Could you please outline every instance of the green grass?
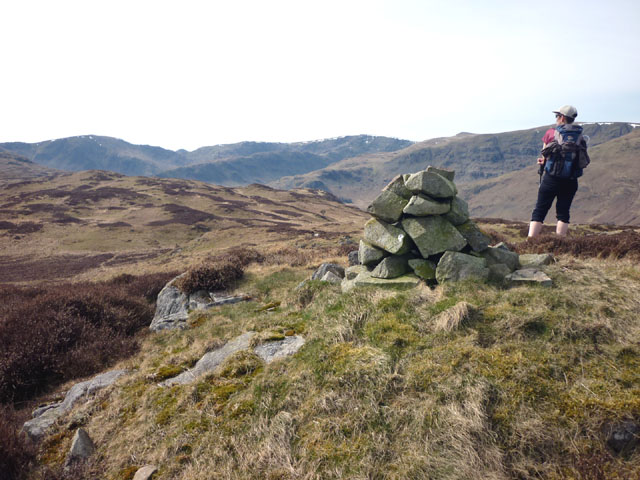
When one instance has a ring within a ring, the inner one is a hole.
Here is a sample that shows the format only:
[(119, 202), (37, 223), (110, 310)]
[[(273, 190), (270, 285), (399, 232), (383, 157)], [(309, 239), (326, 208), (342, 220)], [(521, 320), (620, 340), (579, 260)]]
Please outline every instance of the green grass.
[[(309, 272), (288, 268), (262, 276), (248, 275), (240, 287), (253, 293), (257, 301), (225, 306), (208, 312), (187, 331), (153, 334), (135, 362), (140, 368), (102, 409), (92, 416), (87, 427), (102, 438), (100, 463), (108, 478), (127, 470), (132, 458), (161, 467), (156, 478), (307, 479), (369, 478), (376, 479), (432, 478), (444, 479), (527, 478), (633, 478), (640, 470), (640, 453), (620, 457), (607, 448), (603, 424), (640, 416), (640, 350), (636, 341), (640, 332), (640, 301), (631, 293), (640, 288), (638, 266), (595, 260), (577, 264), (565, 261), (548, 268), (555, 288), (523, 287), (508, 289), (465, 282), (442, 286), (433, 291), (386, 292), (366, 288), (342, 294), (339, 287), (314, 281), (294, 289)], [(163, 389), (144, 379), (165, 369), (179, 369), (211, 348), (250, 329), (256, 331), (261, 342), (296, 333), (304, 336), (307, 344), (294, 356), (266, 365), (252, 353), (235, 354), (218, 371), (191, 384)], [(474, 316), (449, 333), (436, 330), (434, 319), (463, 300), (474, 306)], [(279, 308), (267, 312), (258, 307), (279, 300)]]

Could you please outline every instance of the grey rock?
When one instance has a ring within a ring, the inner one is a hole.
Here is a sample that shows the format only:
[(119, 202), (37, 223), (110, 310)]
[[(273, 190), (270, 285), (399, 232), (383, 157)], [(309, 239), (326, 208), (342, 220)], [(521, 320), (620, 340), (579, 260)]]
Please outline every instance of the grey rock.
[(480, 252), (488, 248), (491, 239), (481, 231), (473, 221), (470, 220), (460, 225), (456, 226), (457, 229), (475, 252)]
[(368, 243), (392, 254), (404, 254), (410, 250), (411, 245), (409, 237), (402, 229), (373, 218), (366, 222), (364, 229), (364, 240)]
[(69, 466), (73, 463), (80, 460), (84, 460), (90, 457), (95, 451), (95, 446), (88, 434), (83, 428), (79, 428), (76, 432), (73, 438), (71, 447), (66, 458), (65, 465)]
[(359, 259), (359, 250), (354, 250), (348, 253), (348, 260), (349, 266), (352, 266), (360, 264)]
[(121, 376), (128, 372), (125, 370), (114, 370), (99, 375), (87, 381), (78, 383), (71, 388), (67, 393), (64, 400), (47, 408), (41, 407), (34, 412), (35, 417), (24, 424), (23, 429), (31, 438), (38, 439), (42, 437), (51, 425), (55, 423), (59, 417), (68, 412), (77, 402), (98, 391), (111, 385)]
[(205, 354), (196, 364), (193, 368), (186, 371), (175, 377), (166, 380), (159, 385), (164, 386), (170, 386), (178, 384), (186, 384), (194, 381), (201, 376), (214, 371), (219, 365), (231, 355), (239, 351), (248, 349), (252, 338), (255, 336), (255, 332), (249, 331), (231, 340), (221, 347)]
[(489, 270), (485, 259), (470, 255), (464, 254), (459, 252), (447, 251), (442, 257), (437, 265), (436, 276), (438, 283), (444, 283), (450, 281), (458, 281), (468, 279), (473, 279), (483, 281), (487, 280), (489, 276)]
[(411, 196), (411, 198), (403, 210), (404, 213), (410, 215), (418, 216), (439, 215), (447, 213), (450, 209), (450, 202), (439, 202), (421, 194)]
[(323, 277), (322, 276), (321, 281), (327, 282), (329, 283), (340, 284), (342, 281), (343, 277), (337, 275), (331, 271), (327, 271)]
[(455, 173), (455, 171), (443, 169), (431, 166), (428, 166), (426, 170), (427, 172), (431, 172), (436, 173), (442, 176), (452, 182), (454, 181)]
[(488, 266), (489, 270), (489, 281), (494, 283), (501, 284), (505, 283), (507, 277), (511, 272), (508, 266), (504, 264), (492, 264)]
[(453, 225), (440, 216), (405, 218), (401, 222), (404, 229), (414, 242), (419, 250), (422, 257), (428, 257), (448, 250), (457, 251), (465, 247), (467, 243), (464, 238)]
[(397, 195), (406, 199), (410, 199), (412, 195), (411, 191), (405, 187), (405, 179), (403, 175), (398, 175), (393, 178), (389, 184), (385, 186), (383, 190), (391, 191)]
[(389, 279), (398, 277), (408, 272), (409, 271), (408, 258), (404, 256), (399, 256), (393, 255), (383, 259), (371, 273), (371, 276), (375, 278)]
[(42, 415), (48, 410), (57, 408), (62, 404), (61, 400), (60, 402), (57, 402), (41, 406), (35, 409), (32, 413), (32, 418), (34, 418), (38, 417)]
[(157, 471), (157, 467), (153, 465), (147, 465), (137, 470), (133, 478), (133, 480), (148, 480), (152, 478), (153, 474)]
[(383, 221), (390, 223), (394, 223), (399, 220), (403, 212), (404, 207), (408, 204), (408, 200), (393, 192), (388, 190), (383, 190), (367, 208), (367, 212), (373, 216)]
[(341, 289), (342, 293), (347, 293), (354, 289), (356, 287), (355, 282), (355, 277), (354, 279), (350, 279), (346, 277), (345, 277), (341, 283)]
[(268, 364), (276, 360), (296, 353), (305, 343), (304, 337), (299, 336), (289, 336), (281, 340), (273, 341), (262, 344), (254, 348), (254, 353), (257, 355)]
[(372, 277), (370, 272), (363, 272), (357, 276), (355, 280), (352, 280), (354, 287), (364, 287), (368, 286), (403, 289), (413, 288), (420, 284), (420, 280), (415, 274), (407, 274), (391, 279), (381, 279)]
[(546, 253), (544, 254), (523, 254), (519, 255), (519, 259), (520, 265), (524, 268), (536, 267), (540, 267), (551, 264), (554, 260), (553, 254)]
[(438, 174), (433, 172), (421, 171), (410, 176), (405, 183), (406, 187), (415, 194), (422, 193), (430, 197), (443, 199), (452, 198), (457, 194), (457, 190), (453, 182)]
[(449, 212), (444, 215), (447, 220), (454, 225), (460, 225), (464, 223), (469, 220), (469, 213), (468, 206), (467, 202), (462, 199), (456, 196), (451, 202), (451, 208)]
[(507, 265), (512, 272), (520, 267), (518, 254), (501, 247), (490, 247), (479, 253), (482, 257), (486, 259), (488, 265), (497, 264), (501, 263)]
[(358, 274), (368, 271), (366, 267), (363, 265), (357, 265), (349, 267), (345, 271), (345, 279), (348, 280), (352, 280), (356, 278)]
[(640, 443), (640, 425), (633, 421), (628, 420), (618, 423), (609, 424), (605, 427), (607, 438), (607, 445), (617, 454), (631, 454), (637, 447)]
[(552, 280), (543, 272), (534, 268), (523, 269), (517, 270), (505, 277), (505, 280), (512, 285), (533, 284), (537, 284), (548, 287), (552, 286)]
[(378, 263), (383, 258), (388, 254), (386, 251), (379, 248), (373, 246), (363, 240), (361, 240), (359, 244), (358, 257), (360, 264), (365, 265), (370, 265)]
[(227, 304), (236, 303), (249, 300), (249, 296), (243, 294), (237, 295), (228, 295), (223, 292), (213, 292), (199, 291), (187, 296), (175, 286), (175, 282), (185, 274), (183, 274), (168, 282), (158, 295), (155, 314), (149, 328), (154, 331), (181, 329), (187, 328), (186, 322), (189, 316), (189, 311), (194, 310), (205, 310), (212, 307)]
[(430, 260), (424, 259), (412, 259), (408, 261), (409, 266), (414, 272), (417, 276), (425, 280), (435, 280), (436, 276), (436, 264)]
[(311, 278), (313, 280), (321, 280), (325, 276), (327, 272), (331, 272), (342, 279), (344, 276), (344, 267), (337, 264), (331, 263), (322, 263), (318, 268), (313, 274)]

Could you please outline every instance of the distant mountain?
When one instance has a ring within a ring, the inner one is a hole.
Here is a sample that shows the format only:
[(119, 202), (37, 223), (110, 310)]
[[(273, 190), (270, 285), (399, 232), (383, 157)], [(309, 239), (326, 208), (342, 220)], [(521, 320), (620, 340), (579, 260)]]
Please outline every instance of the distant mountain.
[[(235, 185), (257, 181), (266, 182), (275, 179), (272, 172), (277, 171), (284, 175), (299, 174), (325, 167), (336, 161), (366, 153), (394, 151), (409, 146), (412, 142), (393, 138), (358, 135), (308, 142), (288, 143), (245, 142), (201, 148), (191, 152), (183, 150), (173, 151), (147, 145), (134, 145), (119, 139), (101, 136), (87, 135), (34, 143), (0, 143), (0, 149), (20, 155), (38, 164), (68, 171), (79, 171), (95, 169), (111, 171), (128, 175), (144, 175), (149, 176), (159, 174), (166, 176), (214, 181), (222, 185)], [(220, 170), (203, 164), (224, 162)], [(189, 166), (196, 166), (192, 169), (184, 169)], [(250, 178), (247, 182), (239, 179)]]
[[(429, 165), (455, 170), (457, 185), (484, 179), (494, 178), (532, 165), (541, 148), (541, 139), (548, 126), (526, 130), (492, 134), (478, 134), (462, 133), (453, 137), (438, 138), (418, 143), (398, 151), (386, 153), (368, 154), (340, 161), (320, 170), (294, 176), (284, 177), (271, 183), (273, 187), (286, 189), (304, 187), (321, 188), (331, 192), (340, 198), (349, 200), (363, 209), (396, 174), (419, 171)], [(630, 133), (634, 128), (630, 123), (591, 123), (584, 125), (585, 134), (590, 137), (590, 146), (593, 147)]]

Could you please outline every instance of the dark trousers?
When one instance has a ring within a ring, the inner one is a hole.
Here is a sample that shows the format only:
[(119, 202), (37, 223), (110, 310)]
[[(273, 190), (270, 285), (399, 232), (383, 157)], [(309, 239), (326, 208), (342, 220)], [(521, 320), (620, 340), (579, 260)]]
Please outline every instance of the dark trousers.
[(539, 188), (537, 202), (532, 214), (531, 221), (543, 222), (552, 204), (554, 199), (556, 199), (556, 216), (559, 221), (569, 223), (570, 216), (569, 212), (572, 201), (578, 188), (578, 184), (577, 179), (565, 179), (554, 177), (546, 173)]

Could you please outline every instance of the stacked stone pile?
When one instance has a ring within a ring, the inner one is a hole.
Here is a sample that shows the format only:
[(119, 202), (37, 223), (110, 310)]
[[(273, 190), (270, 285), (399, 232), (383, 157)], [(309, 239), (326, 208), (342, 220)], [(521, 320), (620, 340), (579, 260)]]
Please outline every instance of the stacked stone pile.
[(457, 196), (457, 189), (454, 183), (454, 172), (429, 166), (426, 170), (411, 174), (399, 175), (390, 182), (367, 209), (373, 218), (365, 224), (363, 238), (360, 242), (358, 254), (359, 265), (347, 269), (342, 287), (347, 290), (355, 286), (393, 284), (403, 286), (416, 285), (421, 279), (430, 283), (460, 280), (470, 278), (502, 282), (520, 267), (519, 256), (502, 244), (490, 246), (490, 240), (469, 217), (468, 204)]

